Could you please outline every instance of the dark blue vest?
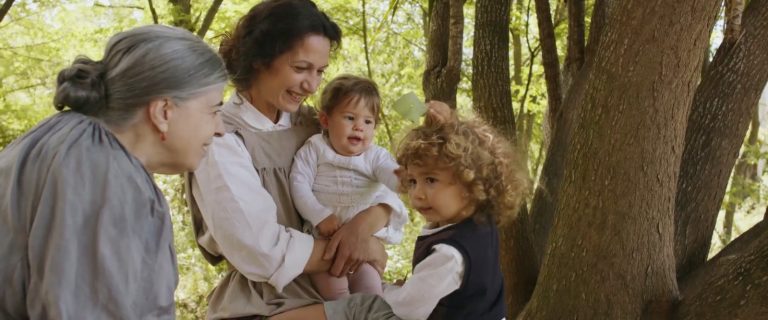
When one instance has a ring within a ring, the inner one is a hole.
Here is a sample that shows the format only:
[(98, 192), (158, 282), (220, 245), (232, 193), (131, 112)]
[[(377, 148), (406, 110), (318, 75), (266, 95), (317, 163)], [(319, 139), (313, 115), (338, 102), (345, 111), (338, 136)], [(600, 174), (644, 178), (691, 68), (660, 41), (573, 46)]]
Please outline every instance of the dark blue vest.
[(418, 237), (416, 241), (413, 262), (414, 267), (432, 252), (432, 247), (437, 244), (446, 244), (455, 248), (463, 255), (465, 266), (464, 276), (460, 288), (440, 300), (428, 319), (449, 319), (498, 320), (506, 316), (506, 308), (504, 302), (504, 287), (499, 258), (499, 242), (498, 231), (495, 225), (491, 223), (476, 223), (471, 217), (461, 222), (431, 235)]

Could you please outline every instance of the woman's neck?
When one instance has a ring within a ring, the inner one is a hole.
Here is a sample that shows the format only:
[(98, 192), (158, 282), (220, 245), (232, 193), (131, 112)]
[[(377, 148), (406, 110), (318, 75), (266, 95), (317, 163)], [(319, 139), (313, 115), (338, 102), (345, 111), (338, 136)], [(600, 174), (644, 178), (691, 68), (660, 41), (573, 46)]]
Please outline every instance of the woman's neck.
[(156, 143), (153, 142), (148, 132), (136, 124), (135, 126), (124, 126), (120, 128), (109, 126), (105, 126), (111, 131), (126, 150), (134, 157), (139, 160), (147, 171), (151, 173), (155, 173), (161, 170), (159, 163), (156, 162), (153, 156), (161, 152)]
[(274, 123), (278, 123), (280, 112), (276, 107), (272, 105), (262, 98), (264, 95), (258, 93), (258, 90), (252, 89), (241, 94), (254, 108)]

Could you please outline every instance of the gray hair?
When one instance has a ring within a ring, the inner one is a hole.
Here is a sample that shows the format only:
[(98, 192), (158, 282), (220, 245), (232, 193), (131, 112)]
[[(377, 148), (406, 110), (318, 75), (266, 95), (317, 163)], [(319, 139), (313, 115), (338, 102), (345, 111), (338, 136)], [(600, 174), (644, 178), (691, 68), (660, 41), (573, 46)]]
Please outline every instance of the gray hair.
[(123, 125), (130, 121), (138, 111), (152, 100), (161, 97), (168, 97), (178, 101), (183, 101), (193, 97), (212, 86), (227, 83), (227, 74), (222, 60), (205, 42), (186, 30), (174, 27), (158, 25), (148, 25), (118, 33), (110, 38), (101, 61), (96, 61), (84, 56), (78, 56), (71, 66), (60, 71), (57, 78), (57, 86), (54, 101), (55, 109), (62, 111), (66, 106), (76, 112), (96, 117), (111, 125)]

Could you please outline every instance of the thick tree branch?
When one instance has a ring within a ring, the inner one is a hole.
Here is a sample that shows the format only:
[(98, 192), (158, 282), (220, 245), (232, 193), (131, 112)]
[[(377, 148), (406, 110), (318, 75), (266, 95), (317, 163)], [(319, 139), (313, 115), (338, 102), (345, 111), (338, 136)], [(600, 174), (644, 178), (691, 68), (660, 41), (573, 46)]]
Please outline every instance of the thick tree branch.
[(575, 75), (583, 65), (585, 53), (585, 7), (584, 0), (570, 0), (567, 2), (568, 10), (568, 24), (567, 51), (565, 59), (563, 74), (563, 88), (566, 91)]
[(214, 0), (213, 2), (207, 11), (202, 23), (197, 33), (198, 37), (204, 38), (214, 19), (223, 1), (224, 0)]
[(738, 41), (731, 43), (724, 42), (720, 47), (696, 91), (689, 117), (679, 175), (675, 217), (676, 227), (675, 240), (678, 278), (682, 278), (689, 272), (705, 262), (709, 249), (712, 235), (730, 174), (748, 128), (754, 106), (758, 103), (759, 97), (768, 79), (768, 23), (768, 1), (752, 1), (744, 12), (743, 32)]
[[(559, 196), (565, 166), (565, 162), (571, 138), (572, 124), (578, 111), (584, 88), (574, 80), (569, 88), (569, 99), (566, 107), (558, 107), (562, 102), (560, 93), (561, 87), (560, 81), (559, 66), (554, 40), (544, 41), (545, 33), (542, 29), (542, 23), (545, 29), (550, 28), (551, 37), (555, 36), (549, 19), (543, 19), (541, 14), (549, 16), (549, 6), (548, 1), (536, 0), (537, 19), (539, 20), (540, 38), (540, 44), (550, 105), (544, 122), (548, 124), (544, 129), (548, 139), (542, 148), (547, 150), (541, 174), (537, 183), (531, 208), (533, 243), (535, 250), (537, 267), (541, 264), (545, 248), (554, 219), (556, 205), (559, 201)], [(557, 107), (553, 109), (552, 100), (556, 101)], [(546, 10), (540, 9), (540, 4), (544, 6)], [(553, 96), (552, 92), (559, 92)], [(579, 77), (575, 73), (573, 77)], [(540, 14), (540, 10), (545, 12)]]
[(764, 302), (768, 294), (768, 241), (768, 222), (762, 221), (736, 239), (716, 256), (681, 281), (680, 290), (683, 298), (677, 309), (675, 319), (695, 320), (724, 319), (768, 319), (768, 305)]
[(559, 62), (553, 24), (548, 0), (535, 0), (535, 5), (541, 44), (542, 46), (542, 59), (544, 68), (548, 99), (548, 109), (549, 131), (552, 132), (556, 122), (555, 121), (561, 111), (563, 93), (560, 72)]
[(427, 35), (427, 50), (426, 65), (422, 83), (426, 100), (440, 100), (449, 104), (452, 108), (456, 108), (456, 93), (461, 74), (461, 64), (463, 37), (463, 0), (431, 0), (429, 14), (429, 31)]
[(5, 0), (2, 6), (1, 8), (0, 6), (0, 22), (1, 22), (9, 11), (13, 4), (15, 0)]

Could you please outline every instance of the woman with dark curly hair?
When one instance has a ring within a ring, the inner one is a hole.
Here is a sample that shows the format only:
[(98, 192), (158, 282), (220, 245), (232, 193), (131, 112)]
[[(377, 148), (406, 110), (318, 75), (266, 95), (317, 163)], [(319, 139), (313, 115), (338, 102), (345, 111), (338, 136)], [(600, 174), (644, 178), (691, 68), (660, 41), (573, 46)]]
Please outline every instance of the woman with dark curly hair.
[(303, 105), (306, 98), (317, 90), (329, 61), (331, 52), (341, 44), (341, 29), (310, 0), (268, 0), (255, 5), (238, 23), (235, 29), (221, 44), (220, 51), (237, 91), (223, 107), (223, 118), (228, 134), (215, 139), (200, 167), (189, 178), (190, 201), (198, 243), (204, 255), (213, 264), (226, 260), (231, 270), (209, 296), (208, 319), (269, 316), (308, 304), (323, 302), (321, 297), (312, 286), (307, 274), (328, 271), (335, 275), (352, 273), (363, 263), (368, 262), (382, 271), (386, 262), (386, 253), (382, 244), (372, 235), (386, 226), (402, 226), (404, 222), (390, 223), (391, 219), (407, 220), (407, 216), (392, 214), (390, 203), (400, 203), (396, 194), (366, 209), (341, 227), (330, 240), (316, 239), (306, 232), (312, 227), (298, 215), (291, 198), (289, 177), (294, 155), (309, 137), (321, 131), (313, 109)]
[(414, 267), (412, 276), (402, 284), (386, 287), (382, 296), (357, 294), (345, 299), (327, 302), (323, 305), (309, 306), (280, 315), (274, 320), (299, 319), (464, 319), (499, 320), (506, 316), (503, 281), (499, 260), (499, 244), (497, 224), (514, 218), (528, 189), (529, 182), (520, 158), (511, 148), (509, 142), (481, 121), (449, 121), (451, 122), (426, 124), (411, 131), (401, 143), (397, 153), (397, 160), (402, 169), (400, 173), (401, 191), (407, 193), (412, 207), (424, 217), (427, 223), (416, 242), (412, 262)]
[(0, 268), (0, 319), (174, 319), (174, 293), (178, 277), (169, 208), (151, 174), (179, 174), (197, 167), (214, 135), (224, 134), (224, 128), (219, 113), (227, 77), (223, 62), (212, 48), (187, 30), (165, 26), (154, 25), (135, 28), (112, 36), (100, 61), (81, 56), (58, 74), (54, 105), (59, 111), (7, 146), (0, 154), (0, 252), (3, 259)]

